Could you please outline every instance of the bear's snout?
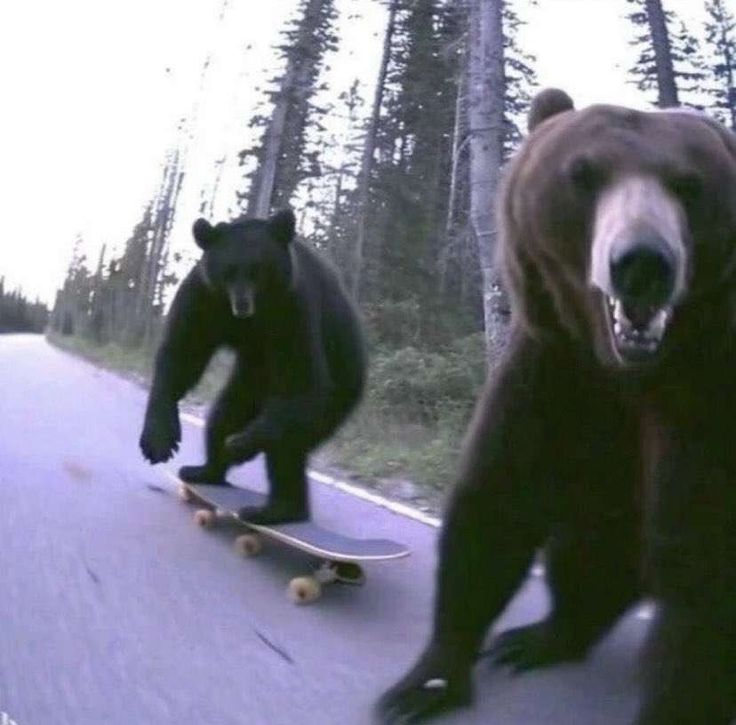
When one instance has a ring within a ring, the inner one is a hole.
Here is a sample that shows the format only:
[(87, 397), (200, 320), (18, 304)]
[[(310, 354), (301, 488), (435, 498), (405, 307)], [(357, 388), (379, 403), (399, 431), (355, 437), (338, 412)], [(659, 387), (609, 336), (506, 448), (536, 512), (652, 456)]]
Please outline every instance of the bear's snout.
[(658, 235), (653, 233), (639, 235), (613, 247), (610, 262), (610, 277), (615, 297), (621, 301), (628, 318), (635, 324), (646, 325), (657, 311), (669, 303), (674, 296), (677, 276), (677, 262), (667, 242)]
[(255, 304), (253, 291), (248, 289), (237, 292), (231, 292), (229, 296), (230, 300), (231, 310), (234, 317), (240, 319), (244, 319), (252, 316), (255, 312)]

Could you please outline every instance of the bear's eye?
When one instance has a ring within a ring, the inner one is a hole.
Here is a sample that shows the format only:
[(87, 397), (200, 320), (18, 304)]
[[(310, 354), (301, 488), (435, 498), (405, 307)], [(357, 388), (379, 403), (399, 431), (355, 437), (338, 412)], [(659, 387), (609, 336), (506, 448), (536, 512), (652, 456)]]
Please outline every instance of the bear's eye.
[(598, 166), (588, 157), (580, 156), (572, 160), (567, 167), (567, 175), (572, 183), (578, 190), (586, 192), (592, 192), (599, 188), (603, 179), (603, 170)]

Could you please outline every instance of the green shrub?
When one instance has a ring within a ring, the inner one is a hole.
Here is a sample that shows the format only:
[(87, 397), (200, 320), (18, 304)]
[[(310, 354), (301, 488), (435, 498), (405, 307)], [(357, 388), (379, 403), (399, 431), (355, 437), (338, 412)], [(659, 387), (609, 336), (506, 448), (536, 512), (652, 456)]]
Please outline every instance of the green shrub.
[(375, 354), (370, 369), (368, 401), (378, 410), (398, 420), (431, 424), (436, 423), (449, 411), (457, 410), (466, 411), (472, 406), (485, 375), (485, 349), (474, 339), (463, 338), (454, 345), (441, 352), (423, 350), (410, 346), (395, 350), (385, 350)]

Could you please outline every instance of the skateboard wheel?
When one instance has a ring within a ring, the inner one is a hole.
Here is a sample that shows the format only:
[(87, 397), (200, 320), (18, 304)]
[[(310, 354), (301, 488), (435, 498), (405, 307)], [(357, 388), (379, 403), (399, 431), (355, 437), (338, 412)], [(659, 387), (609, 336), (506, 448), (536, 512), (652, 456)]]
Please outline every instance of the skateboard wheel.
[(194, 499), (190, 491), (185, 485), (181, 484), (178, 489), (178, 494), (181, 500), (187, 503), (189, 503)]
[(262, 542), (260, 537), (256, 534), (242, 534), (236, 538), (234, 544), (236, 551), (243, 556), (249, 557), (257, 555), (262, 550)]
[(216, 521), (216, 517), (213, 511), (206, 509), (200, 509), (195, 512), (194, 517), (194, 522), (202, 528), (209, 528), (213, 527)]
[(308, 576), (304, 577), (298, 577), (291, 580), (288, 590), (288, 595), (293, 602), (299, 604), (306, 604), (314, 601), (320, 597), (321, 591), (321, 587), (319, 582), (313, 577)]

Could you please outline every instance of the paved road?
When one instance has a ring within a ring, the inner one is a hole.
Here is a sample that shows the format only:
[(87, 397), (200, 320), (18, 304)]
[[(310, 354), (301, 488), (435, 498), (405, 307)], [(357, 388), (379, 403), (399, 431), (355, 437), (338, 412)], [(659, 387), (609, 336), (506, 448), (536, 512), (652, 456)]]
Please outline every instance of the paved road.
[[(426, 636), (432, 590), (436, 530), (317, 483), (313, 484), (314, 510), (319, 521), (350, 534), (396, 538), (412, 546), (415, 555), (400, 562), (370, 566), (365, 588), (331, 587), (316, 606), (296, 607), (283, 596), (288, 577), (302, 572), (304, 559), (279, 549), (245, 563), (230, 550), (232, 534), (200, 531), (190, 524), (190, 511), (174, 497), (175, 488), (163, 465), (153, 468), (141, 461), (136, 445), (145, 395), (138, 387), (56, 350), (38, 336), (0, 336), (0, 573), (0, 709), (21, 725), (180, 725), (185, 722), (206, 725), (368, 725), (371, 702), (408, 666)], [(627, 722), (635, 706), (635, 652), (646, 623), (632, 615), (603, 643), (586, 666), (566, 666), (517, 678), (478, 666), (476, 707), (442, 723), (500, 725), (608, 725)], [(505, 624), (533, 619), (543, 614), (546, 604), (542, 583), (533, 577), (510, 609)], [(199, 458), (202, 432), (187, 424), (180, 462)], [(241, 469), (233, 480), (256, 485), (263, 481), (259, 463)]]

